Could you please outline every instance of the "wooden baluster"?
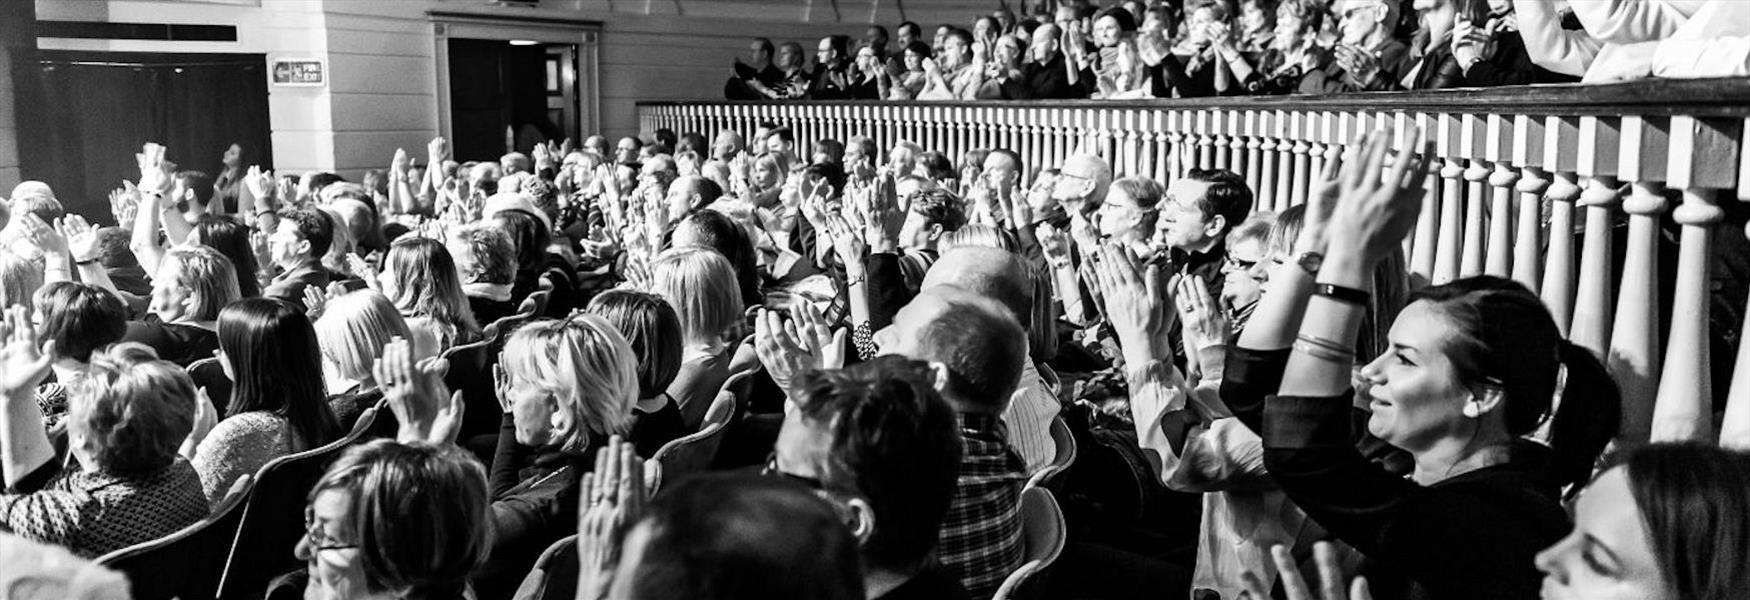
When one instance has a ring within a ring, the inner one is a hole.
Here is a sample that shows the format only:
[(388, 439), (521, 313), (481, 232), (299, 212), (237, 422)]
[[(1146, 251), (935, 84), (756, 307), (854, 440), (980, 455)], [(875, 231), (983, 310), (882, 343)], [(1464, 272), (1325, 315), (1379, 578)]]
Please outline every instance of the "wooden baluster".
[(1631, 191), (1622, 206), (1629, 215), (1624, 264), (1611, 338), (1607, 365), (1618, 384), (1623, 403), (1619, 445), (1647, 442), (1651, 432), (1655, 398), (1658, 394), (1660, 357), (1659, 264), (1660, 219), (1668, 204), (1658, 180), (1666, 179), (1669, 122), (1662, 118), (1624, 117), (1621, 124), (1620, 177), (1631, 182)]
[(1546, 117), (1545, 165), (1554, 172), (1553, 182), (1546, 193), (1550, 214), (1548, 245), (1541, 295), (1556, 321), (1559, 330), (1566, 336), (1570, 330), (1575, 290), (1574, 209), (1581, 192), (1575, 173), (1578, 141), (1577, 118)]
[(1194, 140), (1189, 133), (1188, 121), (1189, 112), (1181, 110), (1174, 110), (1169, 113), (1168, 123), (1169, 129), (1170, 149), (1169, 168), (1170, 174), (1169, 183), (1184, 177), (1188, 165), (1194, 161), (1195, 152), (1194, 145)]
[(1544, 121), (1540, 118), (1517, 114), (1514, 119), (1514, 163), (1521, 167), (1521, 178), (1516, 187), (1519, 197), (1514, 246), (1513, 278), (1534, 292), (1540, 292), (1542, 275), (1542, 198), (1552, 181), (1540, 167), (1543, 163)]
[(1272, 211), (1279, 213), (1291, 206), (1294, 169), (1293, 139), (1295, 130), (1295, 115), (1287, 111), (1276, 111), (1276, 178)]
[(1573, 320), (1569, 335), (1570, 342), (1590, 350), (1602, 357), (1607, 355), (1613, 296), (1612, 269), (1613, 245), (1612, 232), (1615, 220), (1615, 209), (1621, 202), (1618, 191), (1619, 183), (1616, 177), (1620, 142), (1618, 119), (1603, 117), (1583, 117), (1580, 122), (1580, 137), (1577, 174), (1587, 179), (1579, 202), (1585, 207), (1584, 237)]
[(1291, 151), (1293, 156), (1290, 195), (1290, 206), (1304, 204), (1310, 181), (1310, 152), (1312, 147), (1308, 139), (1315, 113), (1298, 111), (1292, 116), (1293, 140)]
[(1198, 110), (1193, 113), (1194, 117), (1189, 133), (1195, 135), (1196, 159), (1196, 169), (1211, 169), (1214, 165), (1213, 139), (1210, 128), (1211, 114), (1206, 110)]
[(1487, 125), (1488, 129), (1485, 153), (1485, 158), (1494, 165), (1488, 180), (1491, 191), (1491, 215), (1485, 273), (1492, 276), (1507, 277), (1512, 275), (1513, 255), (1512, 241), (1513, 229), (1513, 191), (1519, 179), (1519, 170), (1507, 160), (1512, 150), (1512, 139), (1513, 131), (1507, 117), (1497, 114), (1488, 116)]
[(1710, 440), (1714, 439), (1709, 315), (1710, 257), (1714, 229), (1724, 218), (1724, 212), (1716, 204), (1717, 190), (1733, 188), (1738, 182), (1736, 167), (1737, 140), (1742, 133), (1742, 121), (1712, 120), (1684, 116), (1672, 118), (1668, 161), (1671, 186), (1683, 189), (1683, 201), (1672, 214), (1682, 227), (1677, 277), (1672, 306), (1671, 330), (1652, 425), (1651, 441)]
[[(1437, 155), (1424, 157), (1424, 163), (1427, 171), (1424, 175), (1424, 191), (1410, 261), (1410, 272), (1425, 281), (1433, 281), (1439, 244), (1439, 205), (1441, 187), (1438, 175), (1442, 165)], [(1425, 138), (1436, 138), (1437, 133), (1432, 116), (1427, 113), (1417, 113), (1414, 117), (1415, 123)], [(1393, 117), (1395, 131), (1403, 132), (1409, 125), (1410, 115), (1399, 113)]]
[(1487, 219), (1488, 198), (1485, 186), (1492, 169), (1482, 154), (1486, 143), (1486, 132), (1483, 128), (1484, 122), (1475, 115), (1465, 113), (1460, 120), (1460, 154), (1469, 161), (1462, 175), (1466, 185), (1463, 199), (1465, 220), (1460, 275), (1466, 278), (1482, 274), (1485, 251), (1484, 245), (1488, 229), (1485, 223)]
[(1227, 116), (1225, 111), (1209, 111), (1210, 119), (1208, 124), (1211, 134), (1211, 141), (1212, 163), (1213, 167), (1219, 169), (1230, 169), (1231, 157), (1228, 150), (1229, 142), (1225, 127)]
[(1255, 189), (1258, 200), (1257, 205), (1260, 210), (1275, 210), (1277, 203), (1277, 192), (1278, 138), (1275, 134), (1275, 113), (1271, 111), (1258, 111), (1257, 116), (1257, 137), (1259, 149), (1258, 183)]
[(1262, 137), (1258, 128), (1260, 111), (1246, 110), (1243, 117), (1243, 127), (1245, 155), (1244, 175), (1249, 189), (1254, 193), (1254, 203), (1253, 210), (1260, 210), (1268, 204), (1268, 199), (1263, 193), (1261, 178), (1263, 147)]
[(1328, 112), (1314, 112), (1308, 114), (1308, 125), (1310, 144), (1308, 155), (1308, 189), (1319, 176), (1323, 169), (1327, 149), (1331, 142), (1330, 137), (1334, 122), (1334, 113)]
[[(1727, 448), (1739, 450), (1750, 450), (1750, 346), (1741, 341), (1747, 338), (1743, 334), (1739, 338), (1739, 355), (1735, 364), (1725, 412), (1722, 423), (1721, 444)], [(1746, 152), (1740, 147), (1739, 177), (1737, 186), (1740, 201), (1750, 201), (1750, 152)], [(1740, 134), (1750, 132), (1750, 119), (1746, 119)], [(1750, 327), (1750, 320), (1746, 320), (1746, 327)]]
[(1125, 110), (1125, 132), (1127, 144), (1129, 148), (1128, 165), (1128, 170), (1132, 175), (1148, 177), (1152, 167), (1146, 156), (1153, 137), (1147, 131), (1147, 113), (1136, 110)]
[(1170, 152), (1169, 139), (1166, 132), (1166, 116), (1170, 114), (1166, 111), (1149, 111), (1145, 119), (1148, 124), (1144, 136), (1144, 143), (1149, 149), (1149, 172), (1153, 178), (1164, 186), (1170, 181)]
[(1437, 285), (1447, 283), (1458, 277), (1461, 260), (1464, 208), (1462, 173), (1464, 169), (1458, 153), (1459, 132), (1457, 128), (1459, 120), (1452, 114), (1439, 114), (1436, 121), (1437, 141), (1437, 155), (1443, 160), (1440, 172), (1441, 190), (1439, 205), (1439, 232), (1432, 283)]

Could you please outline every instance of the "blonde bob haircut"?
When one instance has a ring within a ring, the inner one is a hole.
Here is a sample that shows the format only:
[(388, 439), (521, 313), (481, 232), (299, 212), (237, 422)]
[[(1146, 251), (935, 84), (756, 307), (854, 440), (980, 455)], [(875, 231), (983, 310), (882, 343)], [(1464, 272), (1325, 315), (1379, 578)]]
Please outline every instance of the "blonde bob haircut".
[(200, 245), (180, 245), (170, 249), (160, 263), (158, 277), (170, 279), (176, 285), (189, 291), (190, 297), (188, 319), (196, 321), (215, 321), (225, 306), (241, 298), (238, 276), (232, 261), (214, 248)]
[(591, 446), (595, 436), (628, 435), (631, 430), (633, 408), (640, 392), (636, 360), (630, 344), (616, 328), (601, 317), (577, 311), (564, 320), (542, 319), (520, 328), (509, 338), (500, 360), (511, 380), (531, 383), (553, 399), (565, 424), (557, 441), (564, 451), (581, 452)]
[(713, 249), (692, 246), (668, 250), (651, 264), (652, 291), (665, 299), (675, 308), (682, 327), (683, 338), (688, 346), (704, 345), (715, 351), (725, 344), (738, 341), (744, 324), (745, 310), (735, 272), (729, 260)]
[(387, 298), (374, 290), (360, 290), (329, 300), (320, 319), (315, 322), (314, 327), (323, 358), (334, 365), (337, 374), (355, 381), (373, 381), (371, 368), (381, 355), (383, 347), (395, 337), (415, 341), (405, 319)]

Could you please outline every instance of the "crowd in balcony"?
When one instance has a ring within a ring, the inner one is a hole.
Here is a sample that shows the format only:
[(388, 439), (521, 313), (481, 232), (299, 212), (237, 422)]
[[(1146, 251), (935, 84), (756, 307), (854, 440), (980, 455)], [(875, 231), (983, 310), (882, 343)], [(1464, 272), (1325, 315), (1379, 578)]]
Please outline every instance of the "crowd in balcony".
[[(491, 160), (457, 160), (444, 138), (432, 139), (420, 161), (402, 149), (355, 183), (335, 173), (273, 174), (233, 146), (214, 177), (170, 161), (173, 149), (148, 143), (104, 214), (74, 214), (48, 183), (18, 184), (0, 210), (0, 597), (114, 598), (208, 576), (244, 597), (345, 599), (672, 598), (869, 600), (1043, 598), (1586, 598), (1727, 599), (1750, 590), (1750, 454), (1709, 444), (1634, 440), (1621, 429), (1626, 398), (1596, 353), (1571, 343), (1539, 295), (1512, 279), (1477, 275), (1435, 285), (1408, 272), (1402, 243), (1417, 223), (1432, 150), (1418, 130), (1365, 132), (1309, 179), (1303, 203), (1277, 214), (1238, 171), (1190, 168), (1171, 181), (1116, 175), (1112, 163), (1082, 148), (1057, 164), (1029, 165), (1010, 147), (952, 156), (907, 140), (883, 149), (866, 136), (813, 140), (805, 156), (791, 127), (765, 122), (752, 132), (674, 132), (544, 143)], [(851, 89), (882, 81), (797, 77), (800, 48), (779, 51), (785, 79), (744, 81), (754, 91)], [(953, 93), (960, 80), (928, 67), (916, 94)], [(1742, 265), (1743, 237), (1720, 238), (1713, 262)], [(1017, 36), (997, 34), (993, 52), (1011, 59), (1025, 54)], [(1349, 0), (1353, 19), (1391, 5)], [(969, 51), (951, 30), (944, 47)], [(1086, 83), (1066, 67), (1062, 85)]]
[(942, 23), (930, 33), (914, 21), (898, 24), (894, 40), (883, 25), (870, 26), (859, 41), (839, 34), (818, 39), (811, 68), (803, 43), (754, 39), (724, 89), (731, 100), (941, 100), (1132, 99), (1421, 90), (1585, 81), (1596, 83), (1653, 77), (1698, 78), (1750, 75), (1750, 3), (1725, 0), (1129, 0), (1098, 6), (1088, 0), (1023, 2), (1020, 15), (1006, 5), (968, 24)]

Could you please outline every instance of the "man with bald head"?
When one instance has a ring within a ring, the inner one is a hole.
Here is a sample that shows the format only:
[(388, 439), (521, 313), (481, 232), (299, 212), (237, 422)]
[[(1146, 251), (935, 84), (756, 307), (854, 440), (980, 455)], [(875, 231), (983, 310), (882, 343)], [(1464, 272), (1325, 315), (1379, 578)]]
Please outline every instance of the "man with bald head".
[(1078, 153), (1067, 158), (1061, 166), (1051, 196), (1072, 212), (1084, 217), (1090, 217), (1090, 212), (1102, 204), (1109, 190), (1113, 177), (1111, 166), (1098, 156)]
[[(1034, 286), (1026, 268), (1018, 256), (1005, 250), (990, 247), (962, 246), (943, 254), (925, 276), (921, 287), (926, 292), (942, 286), (951, 286), (994, 301), (1006, 308), (1024, 330), (1034, 326)], [(1050, 425), (1062, 408), (1031, 360), (1023, 360), (1021, 375), (1016, 389), (1002, 415), (1010, 443), (1025, 463), (1027, 474), (1036, 473), (1055, 459), (1056, 449), (1050, 434)]]
[(1060, 46), (1061, 29), (1055, 24), (1047, 23), (1041, 25), (1033, 31), (1029, 48), (1030, 58), (1022, 65), (1021, 72), (1022, 85), (1017, 86), (1021, 96), (1015, 99), (1071, 99), (1088, 97), (1084, 86), (1079, 85), (1080, 77), (1072, 78), (1072, 66), (1066, 61)]
[(666, 198), (670, 222), (677, 222), (717, 200), (722, 194), (722, 188), (714, 182), (701, 176), (684, 176), (676, 179), (669, 185)]

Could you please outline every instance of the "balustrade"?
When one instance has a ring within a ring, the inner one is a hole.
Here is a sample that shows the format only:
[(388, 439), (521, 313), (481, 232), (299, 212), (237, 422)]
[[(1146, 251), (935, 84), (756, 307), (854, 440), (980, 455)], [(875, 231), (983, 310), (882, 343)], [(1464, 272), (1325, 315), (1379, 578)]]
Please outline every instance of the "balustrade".
[[(1122, 175), (1147, 175), (1169, 184), (1194, 167), (1238, 170), (1257, 195), (1255, 209), (1279, 211), (1304, 202), (1324, 163), (1344, 155), (1359, 132), (1385, 125), (1406, 131), (1417, 125), (1434, 141), (1420, 223), (1405, 244), (1410, 273), (1429, 284), (1480, 274), (1510, 277), (1540, 294), (1569, 340), (1604, 358), (1626, 399), (1621, 442), (1713, 438), (1733, 447), (1750, 448), (1750, 346), (1740, 344), (1736, 356), (1711, 356), (1710, 263), (1718, 237), (1740, 232), (1721, 228), (1726, 204), (1750, 199), (1750, 154), (1742, 150), (1750, 112), (1750, 80), (1649, 81), (1599, 86), (1553, 86), (1317, 97), (1230, 98), (1121, 102), (856, 103), (643, 102), (638, 105), (640, 126), (712, 134), (726, 128), (748, 135), (763, 120), (789, 124), (797, 132), (798, 154), (808, 157), (816, 140), (868, 135), (883, 151), (907, 139), (956, 160), (974, 148), (1007, 147), (1021, 156), (1027, 181), (1076, 152), (1102, 156)], [(1735, 360), (1724, 409), (1716, 425), (1712, 360)], [(1661, 254), (1675, 258), (1676, 273), (1661, 273)], [(1416, 140), (1400, 134), (1396, 149), (1416, 151)], [(1663, 298), (1660, 282), (1668, 279), (1672, 293)], [(1668, 207), (1674, 226), (1662, 229)]]

